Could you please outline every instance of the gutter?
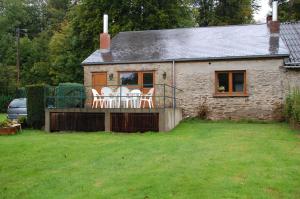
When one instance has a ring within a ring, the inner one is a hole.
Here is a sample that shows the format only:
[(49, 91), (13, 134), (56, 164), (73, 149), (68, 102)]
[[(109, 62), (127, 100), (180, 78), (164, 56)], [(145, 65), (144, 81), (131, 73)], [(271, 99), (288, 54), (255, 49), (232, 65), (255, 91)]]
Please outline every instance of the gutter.
[(285, 65), (290, 66), (300, 66), (300, 62), (289, 62), (285, 63)]
[(289, 57), (289, 54), (278, 54), (276, 55), (262, 55), (242, 56), (235, 56), (221, 57), (201, 58), (184, 58), (174, 59), (156, 60), (152, 60), (128, 61), (121, 61), (101, 62), (93, 62), (81, 63), (82, 66), (95, 65), (105, 65), (112, 64), (110, 65), (117, 64), (125, 64), (144, 63), (159, 63), (172, 62), (174, 61), (179, 62), (198, 61), (213, 61), (232, 60), (236, 60), (243, 59), (248, 60), (260, 58), (280, 58)]
[(287, 60), (284, 64), (284, 67), (287, 68), (293, 69), (293, 68), (295, 69), (298, 68), (296, 69), (300, 68), (300, 62), (291, 62)]

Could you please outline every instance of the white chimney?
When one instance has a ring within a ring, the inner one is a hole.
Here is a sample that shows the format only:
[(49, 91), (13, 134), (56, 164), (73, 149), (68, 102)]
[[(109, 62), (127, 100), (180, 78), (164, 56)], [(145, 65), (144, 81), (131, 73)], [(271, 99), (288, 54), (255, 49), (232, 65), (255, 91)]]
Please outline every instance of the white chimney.
[(108, 15), (106, 14), (104, 14), (103, 19), (103, 33), (108, 33)]
[(110, 49), (110, 45), (111, 41), (110, 36), (108, 33), (108, 16), (109, 15), (105, 14), (103, 16), (103, 33), (100, 34), (100, 50), (102, 50), (102, 52), (108, 52)]
[(275, 1), (273, 0), (272, 5), (272, 21), (277, 21), (278, 19), (278, 1), (276, 0)]

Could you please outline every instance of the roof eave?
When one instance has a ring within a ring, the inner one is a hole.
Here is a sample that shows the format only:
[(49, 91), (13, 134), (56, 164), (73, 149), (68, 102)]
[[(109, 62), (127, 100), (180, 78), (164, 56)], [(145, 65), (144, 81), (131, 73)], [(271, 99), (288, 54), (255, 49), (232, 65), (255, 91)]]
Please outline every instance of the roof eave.
[(202, 61), (217, 61), (228, 60), (243, 59), (247, 59), (266, 58), (282, 58), (289, 57), (289, 54), (277, 54), (275, 55), (267, 55), (239, 56), (235, 56), (219, 57), (199, 58), (186, 58), (174, 59), (156, 60), (152, 60), (128, 61), (124, 61), (104, 62), (85, 62), (87, 63), (82, 62), (81, 65), (83, 66), (96, 65), (100, 65), (119, 64), (126, 64), (145, 63), (160, 63), (176, 61), (174, 62), (179, 62)]

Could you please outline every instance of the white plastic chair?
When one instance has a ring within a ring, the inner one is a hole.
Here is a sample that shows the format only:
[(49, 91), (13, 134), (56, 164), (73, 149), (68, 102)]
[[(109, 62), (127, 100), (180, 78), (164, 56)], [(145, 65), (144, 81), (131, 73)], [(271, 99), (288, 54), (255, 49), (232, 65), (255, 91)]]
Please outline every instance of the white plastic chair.
[(152, 100), (154, 92), (154, 88), (151, 88), (147, 94), (141, 96), (140, 103), (140, 108), (143, 101), (144, 102), (143, 107), (144, 109), (145, 107), (145, 103), (148, 102), (149, 108), (154, 108), (153, 99)]
[(103, 100), (101, 108), (103, 108), (103, 106), (106, 108), (113, 108), (113, 104), (114, 98), (112, 89), (108, 87), (104, 87), (101, 89), (101, 93), (103, 97)]
[(130, 94), (130, 98), (131, 98), (130, 100), (132, 109), (133, 108), (140, 108), (140, 101), (142, 93), (139, 89), (135, 89), (131, 91)]
[(122, 87), (118, 87), (116, 91), (116, 101), (118, 102), (117, 104), (119, 109), (121, 106), (122, 102), (124, 103), (124, 107), (127, 108), (128, 108), (129, 100), (130, 102), (130, 97), (128, 97), (129, 92), (130, 92), (128, 88), (124, 86), (120, 86)]
[(92, 108), (97, 108), (99, 103), (100, 103), (100, 107), (102, 107), (103, 99), (102, 101), (101, 95), (98, 95), (100, 94), (96, 91), (98, 90), (92, 89), (93, 99)]

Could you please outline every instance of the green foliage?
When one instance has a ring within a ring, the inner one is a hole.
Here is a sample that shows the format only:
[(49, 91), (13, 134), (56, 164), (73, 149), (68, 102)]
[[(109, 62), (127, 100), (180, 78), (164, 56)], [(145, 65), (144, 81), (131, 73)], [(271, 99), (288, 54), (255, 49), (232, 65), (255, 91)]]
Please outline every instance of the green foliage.
[(22, 88), (18, 88), (16, 92), (16, 96), (14, 97), (19, 98), (26, 98), (26, 91), (25, 87), (20, 87)]
[(18, 118), (18, 123), (21, 124), (22, 128), (26, 128), (27, 126), (27, 118), (23, 116)]
[(0, 113), (4, 113), (8, 111), (7, 110), (9, 104), (14, 98), (14, 96), (12, 95), (0, 95)]
[(287, 119), (291, 119), (297, 121), (295, 122), (300, 122), (300, 91), (299, 89), (295, 89), (286, 97), (285, 104), (285, 115)]
[(281, 22), (292, 21), (296, 21), (300, 20), (300, 0), (279, 0), (279, 7), (278, 9), (279, 19)]
[(61, 108), (73, 108), (84, 107), (86, 95), (85, 97), (85, 89), (83, 85), (82, 84), (74, 83), (60, 83), (56, 88), (55, 92), (56, 94), (55, 99), (56, 97), (56, 107)]
[(10, 120), (7, 119), (3, 121), (0, 121), (0, 128), (3, 128), (10, 127), (12, 124)]
[(194, 0), (193, 3), (196, 8), (197, 12), (195, 13), (195, 17), (197, 22), (199, 26), (223, 25), (242, 24), (251, 23), (253, 20), (253, 16), (254, 12), (258, 10), (259, 6), (258, 5), (257, 0)]
[(27, 117), (29, 126), (39, 129), (43, 127), (45, 122), (45, 99), (47, 95), (48, 86), (43, 84), (35, 84), (37, 85), (32, 85), (26, 86), (27, 100), (27, 112), (28, 116)]
[(62, 82), (81, 82), (83, 75), (83, 70), (79, 63), (81, 63), (80, 56), (77, 56), (77, 50), (74, 44), (73, 30), (69, 23), (66, 22), (61, 24), (61, 30), (54, 33), (49, 44), (50, 58), (52, 67), (50, 69), (49, 73), (51, 77), (52, 82), (56, 85)]

